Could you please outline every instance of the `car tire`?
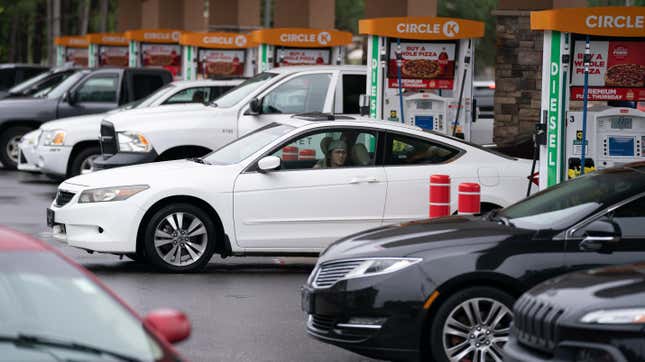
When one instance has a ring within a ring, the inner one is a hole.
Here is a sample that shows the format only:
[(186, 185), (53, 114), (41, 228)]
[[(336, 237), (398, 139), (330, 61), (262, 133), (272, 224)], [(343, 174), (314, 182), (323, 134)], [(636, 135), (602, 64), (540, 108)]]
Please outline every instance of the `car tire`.
[(192, 204), (178, 203), (166, 206), (155, 212), (149, 220), (145, 228), (144, 248), (146, 257), (149, 262), (160, 269), (167, 272), (196, 272), (202, 270), (210, 260), (214, 251), (216, 238), (216, 229), (214, 224), (207, 213)]
[[(508, 339), (512, 317), (512, 307), (516, 299), (511, 295), (495, 288), (489, 287), (473, 287), (459, 291), (445, 300), (438, 309), (430, 327), (429, 339), (430, 351), (434, 361), (441, 362), (468, 360), (488, 361), (496, 359), (492, 357), (493, 352), (501, 361), (503, 358), (501, 352), (504, 344)], [(481, 313), (475, 313), (476, 309)], [(476, 319), (479, 314), (480, 320)], [(470, 313), (469, 317), (466, 308)], [(480, 356), (475, 356), (476, 352)]]
[(76, 176), (82, 174), (89, 173), (94, 171), (93, 163), (95, 159), (101, 155), (99, 147), (95, 146), (92, 146), (81, 149), (74, 157), (71, 161), (67, 177), (71, 177)]
[(25, 126), (19, 126), (15, 127), (10, 127), (0, 134), (0, 161), (5, 169), (13, 170), (17, 169), (18, 160), (17, 157), (17, 148), (21, 137), (32, 130), (32, 128)]

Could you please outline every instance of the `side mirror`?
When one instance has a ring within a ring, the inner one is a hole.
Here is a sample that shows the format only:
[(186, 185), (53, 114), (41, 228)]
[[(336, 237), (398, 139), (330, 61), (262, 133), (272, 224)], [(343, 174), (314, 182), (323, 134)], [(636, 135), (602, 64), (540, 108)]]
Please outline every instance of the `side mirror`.
[(69, 91), (68, 91), (64, 93), (63, 100), (67, 102), (67, 103), (71, 105), (75, 105), (77, 103), (76, 94)]
[(187, 339), (190, 335), (191, 331), (191, 324), (187, 317), (184, 313), (171, 309), (161, 309), (150, 312), (145, 318), (144, 323), (146, 324), (164, 338), (170, 343), (177, 343)]
[(262, 101), (257, 98), (253, 98), (249, 103), (249, 108), (246, 114), (251, 115), (257, 115), (261, 114), (261, 102)]
[(617, 224), (606, 218), (602, 218), (594, 221), (582, 228), (580, 231), (584, 237), (579, 246), (581, 251), (590, 251), (604, 253), (611, 253), (612, 249), (611, 245), (619, 241), (621, 236), (621, 231)]
[(277, 169), (280, 165), (281, 164), (281, 160), (279, 157), (275, 156), (266, 156), (258, 161), (258, 168), (260, 172), (264, 172)]
[(368, 116), (370, 113), (370, 100), (369, 96), (365, 94), (361, 94), (360, 96), (359, 94), (359, 111), (361, 116)]

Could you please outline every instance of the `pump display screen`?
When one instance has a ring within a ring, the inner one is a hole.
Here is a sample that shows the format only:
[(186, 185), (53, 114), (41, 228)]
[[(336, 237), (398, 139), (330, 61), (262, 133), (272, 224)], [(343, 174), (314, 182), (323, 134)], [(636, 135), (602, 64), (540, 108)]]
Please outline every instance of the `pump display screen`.
[(619, 137), (610, 136), (608, 139), (609, 156), (627, 156), (627, 157), (635, 155), (634, 138), (632, 137)]
[(388, 87), (393, 88), (398, 87), (399, 73), (401, 77), (401, 86), (405, 88), (428, 89), (452, 89), (454, 80), (456, 43), (400, 42), (401, 60), (401, 65), (399, 70), (397, 63), (397, 58), (398, 46), (396, 42), (391, 42), (390, 47), (387, 76), (388, 78)]
[(632, 129), (632, 119), (628, 117), (617, 117), (611, 119), (611, 128), (614, 129)]

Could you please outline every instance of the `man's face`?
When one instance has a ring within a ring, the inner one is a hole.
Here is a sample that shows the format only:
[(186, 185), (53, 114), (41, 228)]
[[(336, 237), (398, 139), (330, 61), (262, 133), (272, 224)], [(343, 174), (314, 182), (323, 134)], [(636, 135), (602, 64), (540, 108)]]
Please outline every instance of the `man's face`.
[(343, 166), (346, 160), (346, 156), (347, 156), (346, 150), (342, 149), (333, 149), (331, 153), (331, 158), (330, 162), (332, 167), (336, 167)]

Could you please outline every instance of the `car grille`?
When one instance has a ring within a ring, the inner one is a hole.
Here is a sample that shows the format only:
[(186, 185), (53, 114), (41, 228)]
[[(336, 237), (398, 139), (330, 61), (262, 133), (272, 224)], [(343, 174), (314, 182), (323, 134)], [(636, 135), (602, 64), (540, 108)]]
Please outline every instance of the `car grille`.
[(314, 329), (319, 332), (323, 332), (327, 333), (335, 326), (335, 322), (333, 317), (322, 316), (318, 315), (310, 315), (308, 322), (310, 328)]
[(69, 203), (75, 194), (67, 191), (62, 190), (58, 190), (55, 201), (55, 205), (59, 207), (61, 207)]
[(529, 295), (523, 295), (514, 306), (514, 329), (519, 342), (528, 346), (544, 352), (551, 353), (555, 350), (557, 343), (557, 323), (564, 312), (564, 309), (548, 304)]
[(106, 121), (102, 121), (100, 129), (100, 143), (101, 151), (104, 156), (110, 156), (116, 154), (118, 151), (116, 133), (114, 127), (112, 123)]
[(331, 262), (320, 265), (315, 275), (313, 282), (313, 286), (317, 288), (324, 288), (329, 287), (344, 277), (355, 268), (362, 263), (362, 260), (351, 260), (347, 261)]

